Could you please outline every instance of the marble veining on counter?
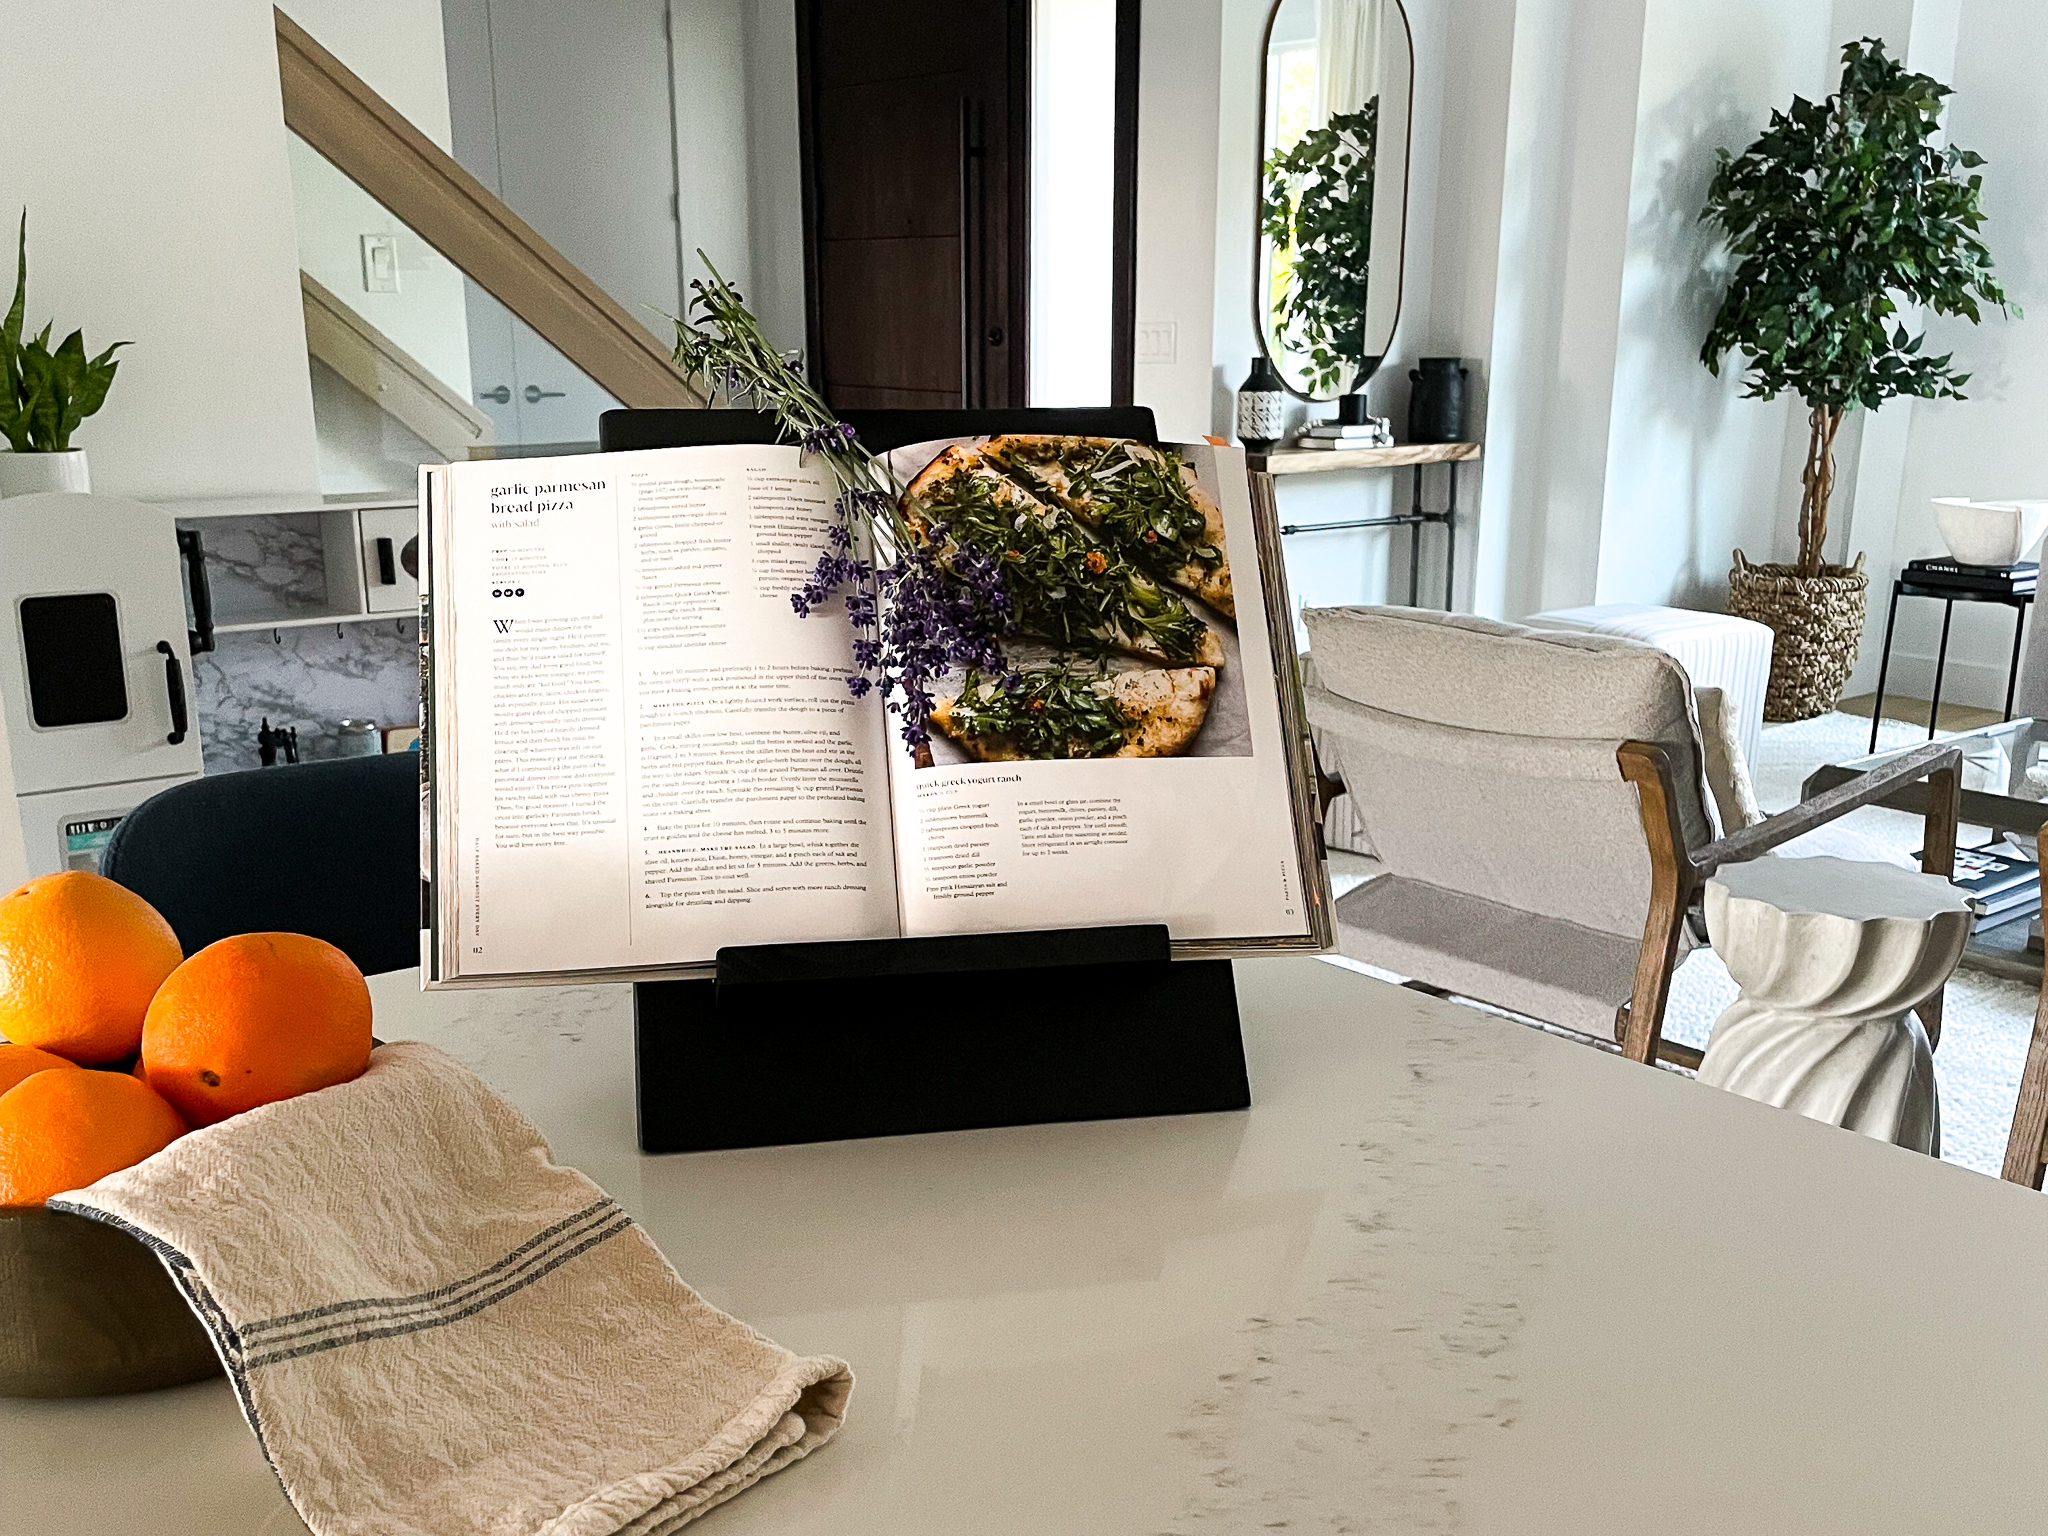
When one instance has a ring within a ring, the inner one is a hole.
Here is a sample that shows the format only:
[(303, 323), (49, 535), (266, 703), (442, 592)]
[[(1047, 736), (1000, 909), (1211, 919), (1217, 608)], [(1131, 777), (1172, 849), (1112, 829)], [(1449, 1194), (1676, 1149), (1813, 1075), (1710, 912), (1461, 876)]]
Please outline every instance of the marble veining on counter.
[(403, 617), (280, 629), (217, 634), (217, 650), (193, 658), (193, 684), (206, 773), (258, 767), (256, 735), (265, 717), (275, 726), (297, 726), (302, 761), (335, 756), (342, 718), (368, 718), (382, 725), (414, 724), (418, 715), (417, 621)]
[[(1044, 1126), (655, 1158), (634, 1150), (632, 994), (623, 986), (419, 992), (409, 972), (371, 979), (381, 1036), (434, 1040), (469, 1062), (633, 1214), (698, 1293), (796, 1350), (839, 1352), (860, 1378), (845, 1430), (829, 1447), (707, 1516), (705, 1536), (1333, 1536), (1575, 1536), (1621, 1530), (1684, 1536), (1895, 1536), (2018, 1530), (2048, 1502), (2048, 1320), (2028, 1289), (2048, 1268), (2048, 1206), (2038, 1194), (1315, 960), (1255, 959), (1235, 968), (1255, 1100), (1250, 1112)], [(280, 1536), (300, 1530), (223, 1382), (94, 1403), (0, 1403), (0, 1530), (71, 1536), (144, 1528), (170, 1536)]]
[[(1529, 1277), (1546, 1266), (1551, 1241), (1541, 1204), (1508, 1178), (1507, 1132), (1540, 1098), (1525, 1064), (1473, 1056), (1469, 1031), (1423, 1015), (1423, 1028), (1405, 1043), (1396, 1086), (1365, 1134), (1338, 1143), (1328, 1204), (1311, 1236), (1293, 1303), (1246, 1319), (1239, 1331), (1243, 1359), (1192, 1405), (1187, 1426), (1172, 1432), (1198, 1458), (1197, 1490), (1167, 1532), (1449, 1532), (1460, 1530), (1463, 1471), (1482, 1439), (1512, 1431), (1522, 1404), (1516, 1351)], [(1442, 1211), (1455, 1202), (1478, 1238), (1465, 1246), (1456, 1285), (1430, 1282), (1441, 1260)]]

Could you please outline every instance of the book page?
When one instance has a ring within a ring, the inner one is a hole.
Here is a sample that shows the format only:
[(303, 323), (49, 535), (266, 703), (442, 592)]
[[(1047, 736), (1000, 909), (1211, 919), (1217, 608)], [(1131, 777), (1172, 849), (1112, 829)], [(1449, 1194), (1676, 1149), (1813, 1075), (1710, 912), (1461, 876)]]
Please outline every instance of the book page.
[(703, 965), (723, 945), (894, 935), (896, 910), (880, 701), (853, 699), (846, 684), (851, 636), (841, 603), (799, 619), (790, 605), (824, 545), (833, 493), (822, 466), (789, 447), (694, 448), (458, 464), (447, 470), (449, 537), (434, 595), (454, 644), (454, 742), (452, 844), (442, 858), (455, 886), (453, 950), (461, 976)]
[[(1064, 747), (960, 727), (958, 676), (938, 691), (929, 766), (920, 766), (893, 737), (889, 744), (904, 930), (913, 935), (1165, 921), (1177, 945), (1200, 941), (1250, 948), (1290, 941), (1316, 948), (1325, 894), (1321, 864), (1304, 857), (1296, 810), (1280, 697), (1293, 678), (1291, 653), (1276, 659), (1243, 453), (1197, 445), (1171, 447), (1220, 513), (1229, 585), (1219, 591), (1214, 572), (1179, 571), (1157, 584), (1203, 628), (1170, 639), (1185, 655), (1081, 654), (1035, 640), (1029, 628), (1005, 645), (1011, 667), (1061, 669), (1117, 700), (1122, 733)], [(1011, 465), (1005, 475), (1057, 516), (1060, 497)], [(934, 456), (933, 444), (895, 455), (891, 469), (905, 481)], [(1100, 540), (1107, 574), (1116, 573), (1117, 532), (1090, 526), (1085, 536)], [(990, 548), (991, 556), (1029, 562), (1032, 551)]]

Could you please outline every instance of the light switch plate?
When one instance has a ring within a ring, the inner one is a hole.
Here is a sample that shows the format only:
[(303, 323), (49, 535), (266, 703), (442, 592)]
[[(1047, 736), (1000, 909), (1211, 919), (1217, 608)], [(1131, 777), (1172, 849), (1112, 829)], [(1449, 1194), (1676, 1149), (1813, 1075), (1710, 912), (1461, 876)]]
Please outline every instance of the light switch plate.
[(1177, 358), (1177, 323), (1170, 320), (1137, 322), (1135, 328), (1135, 362), (1142, 364), (1173, 364)]
[(397, 239), (393, 234), (366, 234), (360, 237), (364, 290), (373, 293), (395, 293), (400, 291)]

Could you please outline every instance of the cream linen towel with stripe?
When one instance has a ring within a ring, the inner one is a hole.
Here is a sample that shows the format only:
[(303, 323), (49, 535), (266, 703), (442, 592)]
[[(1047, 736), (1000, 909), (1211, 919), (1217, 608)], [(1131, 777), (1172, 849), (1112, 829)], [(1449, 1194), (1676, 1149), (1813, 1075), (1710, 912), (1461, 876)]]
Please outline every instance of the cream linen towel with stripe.
[(709, 1305), (682, 1283), (650, 1239), (587, 1177), (554, 1164), (539, 1132), (504, 1099), (442, 1051), (419, 1043), (383, 1045), (356, 1082), (250, 1112), (184, 1138), (145, 1162), (50, 1204), (123, 1227), (155, 1249), (210, 1331), (253, 1431), (301, 1518), (320, 1536), (506, 1533), (655, 1536), (672, 1530), (821, 1445), (837, 1431), (853, 1379), (840, 1359), (796, 1356)]

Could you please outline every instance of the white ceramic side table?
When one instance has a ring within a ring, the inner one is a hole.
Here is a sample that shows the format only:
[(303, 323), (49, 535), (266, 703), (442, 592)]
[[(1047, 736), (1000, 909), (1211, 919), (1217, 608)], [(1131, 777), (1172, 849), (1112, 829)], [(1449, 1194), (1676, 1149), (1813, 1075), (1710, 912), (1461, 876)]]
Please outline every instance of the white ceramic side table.
[(1712, 946), (1743, 992), (1715, 1023), (1698, 1075), (1701, 1082), (1938, 1157), (1939, 1110), (1930, 1043), (1918, 1018), (1909, 1011), (1937, 993), (1956, 965), (1972, 925), (1972, 911), (1964, 895), (1942, 878), (1890, 865), (1821, 857), (1767, 857), (1723, 869), (1705, 887), (1704, 908)]

